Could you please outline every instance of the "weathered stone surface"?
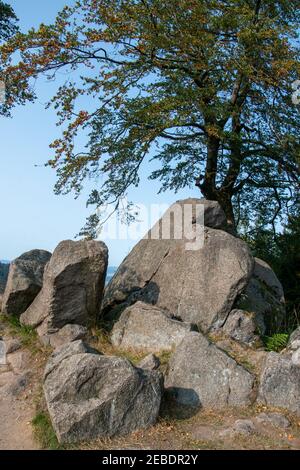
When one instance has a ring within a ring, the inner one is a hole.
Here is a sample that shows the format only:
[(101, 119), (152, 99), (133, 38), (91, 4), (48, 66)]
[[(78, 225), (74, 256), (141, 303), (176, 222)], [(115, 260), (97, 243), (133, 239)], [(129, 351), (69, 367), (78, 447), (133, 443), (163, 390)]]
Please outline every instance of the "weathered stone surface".
[(240, 420), (236, 420), (232, 427), (222, 430), (219, 434), (221, 438), (231, 437), (232, 438), (238, 435), (249, 436), (255, 433), (255, 426), (253, 422), (251, 420), (247, 419), (238, 419)]
[(21, 317), (21, 324), (36, 327), (45, 322), (48, 330), (59, 328), (71, 323), (87, 326), (95, 322), (99, 313), (104, 285), (108, 259), (108, 251), (106, 246), (103, 242), (82, 240), (77, 242), (69, 241), (62, 241), (55, 250), (44, 274), (43, 288), (31, 306)]
[(261, 335), (268, 334), (269, 332), (279, 328), (283, 321), (286, 314), (284, 295), (282, 285), (269, 265), (263, 261), (256, 258), (255, 261), (253, 274), (247, 286), (235, 305), (237, 309), (241, 309), (250, 312), (255, 313), (255, 321)]
[[(195, 324), (206, 333), (212, 326), (222, 326), (233, 306), (236, 299), (244, 290), (248, 284), (253, 272), (254, 260), (247, 246), (244, 242), (221, 230), (206, 228), (204, 235), (204, 246), (197, 250), (187, 250), (187, 239), (163, 239), (160, 233), (160, 239), (144, 239), (139, 242), (124, 261), (107, 287), (103, 305), (102, 315), (116, 318), (121, 310), (138, 300), (153, 304), (177, 318), (183, 321)], [(158, 228), (165, 221), (166, 215), (158, 223)]]
[(180, 206), (184, 214), (185, 206), (192, 205), (193, 211), (194, 221), (200, 224), (203, 224), (203, 220), (197, 216), (196, 207), (198, 205), (204, 206), (204, 226), (216, 229), (227, 230), (227, 220), (224, 212), (220, 205), (217, 201), (210, 201), (203, 198), (202, 199), (194, 198), (187, 198), (189, 199), (179, 200), (173, 205), (170, 210), (176, 206)]
[(7, 356), (7, 360), (9, 364), (16, 373), (20, 373), (21, 374), (28, 370), (29, 370), (29, 363), (30, 355), (28, 351), (17, 351), (13, 353), (8, 355)]
[(287, 350), (294, 351), (300, 348), (300, 327), (298, 327), (290, 336), (289, 341), (287, 346)]
[(142, 369), (153, 370), (157, 370), (160, 366), (161, 363), (159, 358), (153, 354), (150, 354), (147, 356), (138, 363), (137, 367), (141, 368)]
[(0, 295), (4, 293), (8, 277), (9, 271), (9, 264), (7, 263), (1, 263), (0, 261)]
[(259, 338), (256, 334), (257, 330), (257, 326), (255, 320), (255, 314), (240, 310), (235, 309), (231, 311), (222, 329), (222, 331), (226, 334), (231, 338), (242, 343), (250, 345), (255, 343)]
[(40, 291), (42, 287), (44, 269), (51, 257), (51, 253), (44, 250), (33, 250), (25, 253), (15, 260), (10, 264), (9, 273), (5, 290), (2, 301), (2, 312), (9, 315), (20, 315), (28, 308)]
[(291, 359), (294, 366), (300, 367), (300, 348), (296, 350), (293, 354)]
[(161, 310), (151, 305), (140, 302), (137, 303), (127, 308), (122, 314), (119, 320), (114, 326), (112, 333), (111, 340), (114, 346), (124, 350), (132, 349), (145, 351), (158, 352), (162, 350), (171, 350), (175, 345), (179, 344), (187, 332), (191, 331), (195, 328), (190, 323), (186, 323), (174, 320), (168, 316)]
[(267, 355), (267, 357), (260, 381), (259, 395), (258, 400), (264, 404), (275, 407), (283, 408), (300, 415), (300, 367), (295, 366), (290, 358), (277, 353), (272, 352)]
[(260, 424), (270, 425), (268, 424), (270, 424), (278, 428), (284, 429), (288, 429), (289, 428), (291, 424), (289, 420), (283, 415), (281, 413), (275, 412), (270, 412), (268, 413), (261, 413), (256, 417), (256, 421)]
[(255, 258), (255, 263), (253, 275), (262, 282), (270, 289), (272, 290), (276, 298), (280, 301), (284, 303), (285, 301), (284, 293), (282, 285), (274, 272), (270, 266), (264, 261), (258, 258)]
[(81, 325), (70, 324), (66, 325), (56, 333), (50, 334), (48, 335), (49, 345), (55, 349), (60, 347), (68, 343), (78, 340), (87, 338), (88, 333), (88, 329)]
[(6, 354), (10, 354), (15, 352), (20, 349), (21, 349), (22, 345), (20, 340), (16, 338), (9, 338), (11, 339), (5, 340), (6, 348)]
[(251, 404), (255, 398), (254, 391), (254, 376), (224, 352), (211, 343), (200, 333), (193, 332), (186, 335), (182, 342), (176, 349), (169, 362), (169, 371), (166, 380), (166, 387), (177, 403), (192, 407), (221, 408), (228, 406), (243, 406)]
[(46, 365), (44, 375), (45, 377), (51, 373), (54, 369), (58, 367), (58, 365), (66, 359), (72, 356), (79, 354), (89, 353), (94, 354), (100, 354), (99, 352), (93, 349), (88, 345), (81, 340), (78, 340), (67, 344), (55, 350), (50, 357)]
[(44, 390), (48, 408), (54, 428), (60, 442), (73, 442), (117, 435), (124, 435), (138, 429), (142, 429), (152, 425), (156, 422), (159, 412), (162, 393), (162, 377), (159, 372), (142, 370), (134, 367), (127, 359), (116, 357), (109, 357), (97, 354), (85, 353), (70, 354), (70, 346), (77, 343), (71, 343), (66, 347), (68, 354), (64, 353), (64, 347), (60, 352), (60, 361), (57, 354), (53, 363), (47, 368), (45, 373)]

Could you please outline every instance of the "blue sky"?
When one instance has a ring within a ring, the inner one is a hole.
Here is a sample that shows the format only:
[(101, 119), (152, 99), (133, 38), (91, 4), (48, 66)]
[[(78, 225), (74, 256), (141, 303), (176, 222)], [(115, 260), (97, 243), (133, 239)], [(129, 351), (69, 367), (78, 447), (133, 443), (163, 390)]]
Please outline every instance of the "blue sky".
[[(61, 240), (74, 238), (84, 224), (86, 216), (91, 212), (85, 206), (88, 190), (84, 192), (80, 198), (75, 200), (72, 195), (56, 196), (53, 192), (56, 176), (54, 171), (43, 166), (52, 154), (49, 148), (49, 143), (60, 134), (55, 124), (56, 117), (53, 111), (44, 109), (44, 104), (55, 89), (55, 84), (48, 83), (42, 77), (37, 85), (39, 100), (35, 103), (14, 109), (12, 120), (0, 117), (0, 259), (13, 259), (25, 251), (36, 248), (42, 248), (52, 251)], [(6, 0), (14, 9), (20, 20), (20, 27), (24, 31), (43, 22), (50, 23), (58, 11), (67, 3), (72, 5), (72, 0), (10, 0)], [(176, 195), (168, 193), (157, 196), (159, 185), (143, 178), (141, 186), (129, 192), (129, 199), (137, 203), (151, 204), (164, 203), (170, 204), (179, 198), (199, 194), (196, 190), (188, 190)], [(109, 247), (111, 265), (118, 265), (136, 242), (124, 240), (105, 241)]]

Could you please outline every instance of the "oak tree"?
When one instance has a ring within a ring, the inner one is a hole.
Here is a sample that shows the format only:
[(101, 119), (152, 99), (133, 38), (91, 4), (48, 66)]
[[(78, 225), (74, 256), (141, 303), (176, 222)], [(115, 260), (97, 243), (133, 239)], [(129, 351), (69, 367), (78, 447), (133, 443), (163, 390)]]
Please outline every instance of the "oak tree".
[[(48, 163), (57, 170), (58, 178), (56, 189), (58, 193), (74, 190), (79, 194), (86, 179), (92, 177), (98, 182), (88, 201), (99, 207), (107, 201), (117, 206), (130, 187), (139, 185), (141, 172), (148, 168), (142, 164), (150, 158), (156, 165), (149, 178), (161, 180), (161, 190), (174, 190), (195, 185), (206, 198), (219, 201), (226, 213), (229, 223), (234, 227), (259, 211), (276, 230), (277, 218), (296, 204), (299, 193), (300, 116), (298, 103), (293, 99), (293, 84), (299, 77), (299, 38), (300, 0), (78, 0), (73, 7), (65, 7), (52, 25), (43, 25), (24, 34), (19, 33), (1, 48), (1, 62), (8, 88), (7, 113), (14, 106), (36, 98), (32, 82), (42, 74), (53, 80), (61, 70), (67, 70), (71, 78), (60, 86), (50, 103), (56, 108), (62, 133), (51, 145), (55, 153)], [(77, 139), (82, 132), (85, 138), (85, 147), (80, 149)], [(90, 225), (97, 222), (97, 217), (91, 216)]]

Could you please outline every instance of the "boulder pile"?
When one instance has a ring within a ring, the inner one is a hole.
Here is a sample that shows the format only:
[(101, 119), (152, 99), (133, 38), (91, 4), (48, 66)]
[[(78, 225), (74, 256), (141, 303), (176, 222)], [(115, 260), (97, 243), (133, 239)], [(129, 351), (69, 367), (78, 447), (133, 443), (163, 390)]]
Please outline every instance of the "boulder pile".
[[(43, 344), (51, 345), (54, 351), (45, 369), (44, 388), (47, 405), (54, 428), (61, 442), (72, 442), (124, 434), (153, 425), (159, 415), (162, 397), (177, 407), (187, 407), (195, 413), (202, 408), (245, 407), (257, 401), (267, 406), (283, 408), (300, 415), (300, 332), (296, 330), (282, 353), (268, 352), (263, 347), (262, 337), (280, 329), (285, 317), (285, 303), (283, 289), (273, 270), (264, 261), (254, 258), (247, 244), (228, 230), (225, 215), (218, 203), (199, 199), (187, 199), (174, 204), (141, 241), (130, 252), (104, 290), (109, 251), (104, 243), (95, 241), (61, 242), (52, 255), (38, 256), (36, 250), (29, 260), (21, 257), (12, 264), (4, 296), (4, 312), (20, 316), (21, 323), (36, 329)], [(99, 322), (110, 326), (107, 331), (113, 355), (108, 356), (88, 346), (91, 336), (90, 328)], [(145, 358), (135, 366), (126, 357), (137, 352)], [(191, 215), (190, 226), (178, 237), (179, 230), (186, 229), (185, 210)], [(22, 283), (13, 281), (20, 276)], [(162, 365), (159, 356), (165, 357)]]

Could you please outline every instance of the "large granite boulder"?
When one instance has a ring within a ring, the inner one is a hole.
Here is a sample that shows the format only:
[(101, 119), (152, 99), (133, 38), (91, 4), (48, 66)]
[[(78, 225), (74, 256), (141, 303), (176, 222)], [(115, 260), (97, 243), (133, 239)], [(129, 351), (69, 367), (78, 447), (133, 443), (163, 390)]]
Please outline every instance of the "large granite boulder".
[(42, 288), (44, 270), (51, 257), (51, 253), (44, 250), (33, 250), (23, 254), (11, 263), (9, 269), (9, 273), (5, 290), (2, 301), (2, 310), (4, 314), (20, 316), (30, 305), (34, 300)]
[(57, 352), (46, 367), (44, 379), (44, 391), (49, 412), (55, 431), (60, 442), (65, 443), (70, 443), (105, 437), (128, 434), (136, 430), (146, 428), (154, 424), (158, 417), (161, 401), (163, 385), (161, 372), (140, 369), (133, 366), (127, 359), (116, 357), (109, 357), (89, 352), (88, 348), (79, 341), (68, 345)]
[(84, 240), (80, 241), (62, 241), (55, 250), (51, 259), (44, 273), (43, 288), (35, 300), (21, 317), (21, 323), (33, 327), (43, 325), (43, 334), (56, 328), (61, 328), (68, 324), (74, 324), (88, 326), (96, 322), (102, 299), (108, 260), (108, 249), (103, 242)]
[(223, 351), (210, 342), (205, 336), (200, 333), (193, 332), (186, 335), (171, 357), (169, 364), (169, 370), (166, 379), (166, 388), (169, 395), (180, 405), (199, 408), (223, 408), (227, 406), (246, 406), (251, 404), (255, 398), (255, 379), (253, 375), (241, 365)]
[(284, 292), (281, 284), (271, 267), (263, 261), (255, 257), (255, 261), (253, 274), (246, 288), (237, 301), (236, 306), (238, 309), (242, 309), (255, 314), (255, 320), (257, 325), (257, 329), (261, 335), (267, 334), (279, 329), (286, 315)]
[(300, 416), (300, 362), (298, 366), (291, 357), (280, 354), (271, 351), (267, 356), (262, 374), (260, 380), (259, 395), (258, 400), (262, 403), (269, 406), (283, 408)]
[[(174, 233), (175, 220), (171, 216), (173, 205), (145, 238), (138, 243), (124, 261), (107, 287), (103, 304), (102, 315), (115, 319), (125, 307), (132, 304), (138, 300), (152, 304), (182, 321), (195, 324), (205, 333), (213, 327), (222, 326), (233, 306), (238, 296), (244, 291), (252, 276), (254, 265), (254, 260), (250, 253), (248, 246), (241, 240), (223, 231), (206, 227), (197, 249), (190, 249), (186, 237), (176, 239)], [(190, 234), (195, 230), (198, 215), (196, 211), (191, 221)], [(190, 200), (178, 202), (174, 211), (176, 215), (181, 206), (186, 207)], [(171, 237), (165, 238), (163, 228), (171, 224)], [(153, 239), (153, 233), (159, 238)], [(179, 227), (181, 222), (179, 210)]]
[(119, 320), (114, 326), (112, 333), (111, 340), (113, 345), (123, 350), (137, 350), (155, 352), (171, 350), (174, 346), (178, 345), (187, 333), (195, 329), (193, 325), (175, 320), (171, 316), (166, 314), (159, 309), (151, 305), (142, 302), (138, 302), (124, 310)]

